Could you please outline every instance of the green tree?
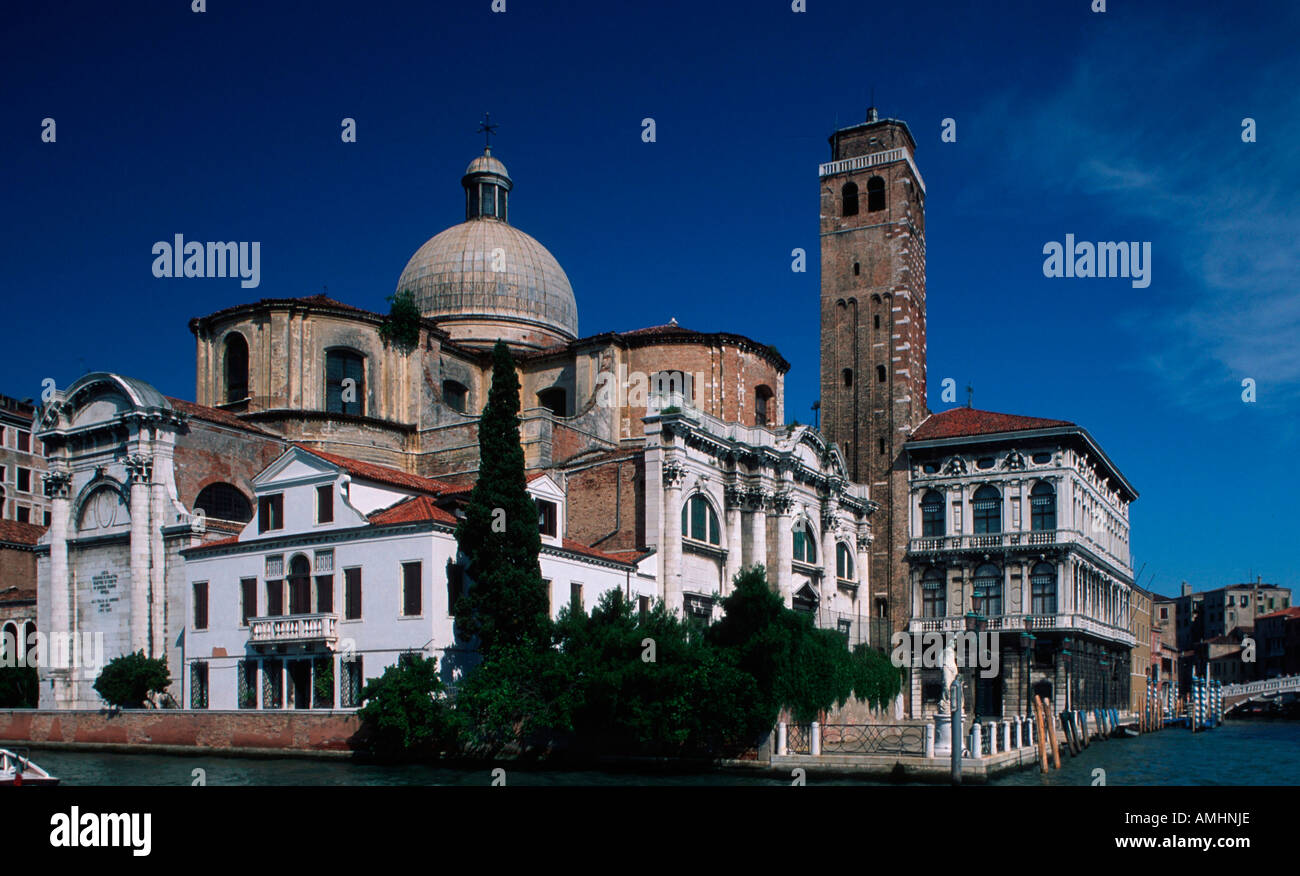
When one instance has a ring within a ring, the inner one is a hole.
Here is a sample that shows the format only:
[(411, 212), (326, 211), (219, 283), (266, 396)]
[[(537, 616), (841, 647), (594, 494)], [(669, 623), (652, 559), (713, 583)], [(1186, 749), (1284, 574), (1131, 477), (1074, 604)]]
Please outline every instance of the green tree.
[(35, 667), (27, 666), (0, 667), (0, 708), (35, 708), (38, 704), (38, 688), (39, 684), (38, 673)]
[(493, 379), (486, 406), (479, 422), (479, 475), (456, 533), (459, 549), (469, 560), (466, 572), (473, 584), (458, 603), (456, 614), (466, 635), (478, 635), (481, 651), (490, 661), (493, 650), (501, 646), (550, 643), (548, 599), (538, 560), (541, 545), (537, 506), (526, 490), (525, 461), (519, 433), (519, 381), (511, 355), (504, 342), (498, 341), (494, 349)]
[(390, 304), (390, 313), (379, 328), (380, 335), (407, 353), (418, 345), (422, 315), (411, 291), (403, 290), (387, 297)]
[(147, 658), (142, 650), (132, 654), (125, 654), (111, 660), (101, 672), (94, 685), (94, 689), (110, 705), (125, 708), (142, 708), (151, 695), (165, 691), (172, 681), (164, 658)]
[(463, 748), (471, 754), (491, 757), (505, 751), (526, 755), (549, 746), (570, 731), (575, 690), (573, 665), (558, 650), (526, 641), (498, 645), (487, 660), (460, 682), (455, 697), (455, 718)]
[(437, 660), (417, 654), (403, 654), (395, 665), (387, 667), (380, 677), (367, 682), (361, 693), (362, 707), (356, 712), (368, 732), (366, 743), (372, 753), (386, 757), (436, 756), (453, 744), (454, 735), (442, 684), (437, 672)]

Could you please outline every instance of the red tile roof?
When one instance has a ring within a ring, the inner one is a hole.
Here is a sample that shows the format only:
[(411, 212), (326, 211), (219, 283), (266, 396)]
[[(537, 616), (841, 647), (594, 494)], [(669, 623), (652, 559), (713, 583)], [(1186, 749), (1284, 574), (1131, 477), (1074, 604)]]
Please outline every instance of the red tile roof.
[(571, 552), (607, 561), (628, 565), (634, 565), (631, 561), (586, 545), (569, 538), (563, 538), (562, 545), (565, 549)]
[(425, 521), (429, 520), (454, 526), (459, 522), (450, 512), (436, 506), (429, 496), (417, 496), (402, 501), (388, 508), (371, 513), (368, 518), (372, 525), (382, 525)]
[(1292, 606), (1287, 608), (1272, 612), (1268, 614), (1256, 616), (1256, 621), (1268, 618), (1284, 616), (1289, 617), (1300, 617), (1300, 606)]
[(193, 546), (196, 548), (206, 548), (238, 543), (240, 538), (236, 536), (204, 542), (199, 545)]
[[(446, 485), (444, 490), (439, 493), (443, 496), (464, 495), (471, 493), (475, 485), (473, 482), (468, 484)], [(530, 484), (536, 480), (546, 475), (546, 472), (535, 472), (526, 476), (526, 483)]]
[(294, 444), (298, 448), (338, 466), (356, 477), (390, 485), (432, 494), (440, 494), (455, 491), (454, 487), (444, 482), (407, 473), (399, 470), (376, 464), (364, 462), (326, 452), (299, 444)]
[(269, 437), (278, 437), (244, 421), (234, 414), (230, 412), (171, 397), (166, 397), (175, 409), (190, 417)]
[(36, 545), (40, 536), (46, 531), (46, 526), (4, 519), (0, 523), (0, 542), (27, 545)]
[(943, 412), (931, 414), (913, 433), (909, 440), (916, 441), (1061, 427), (1076, 427), (1074, 423), (1065, 420), (1049, 419), (983, 411), (965, 407), (958, 407)]

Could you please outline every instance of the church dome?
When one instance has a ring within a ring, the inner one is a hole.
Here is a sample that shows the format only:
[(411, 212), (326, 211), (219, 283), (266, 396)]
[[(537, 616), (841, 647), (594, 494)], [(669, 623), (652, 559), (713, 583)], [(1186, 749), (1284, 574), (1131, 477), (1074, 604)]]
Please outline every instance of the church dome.
[(534, 238), (508, 224), (508, 196), (513, 186), (503, 163), (486, 151), (469, 164), (462, 182), (466, 192), (466, 221), (436, 234), (416, 251), (400, 275), (396, 291), (410, 290), (422, 314), (436, 321), (457, 340), (473, 345), (490, 345), (499, 338), (518, 348), (537, 349), (577, 338), (577, 306), (568, 278), (553, 255)]

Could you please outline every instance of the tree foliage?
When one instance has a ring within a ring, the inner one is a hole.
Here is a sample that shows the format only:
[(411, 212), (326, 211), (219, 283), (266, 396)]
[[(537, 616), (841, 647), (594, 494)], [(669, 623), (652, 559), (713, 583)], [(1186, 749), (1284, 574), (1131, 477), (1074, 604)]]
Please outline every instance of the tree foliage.
[(163, 693), (172, 682), (165, 658), (147, 658), (142, 650), (131, 654), (120, 655), (109, 662), (101, 672), (94, 685), (96, 692), (110, 705), (125, 708), (143, 708), (152, 694)]
[(369, 730), (367, 744), (374, 754), (389, 757), (402, 756), (437, 755), (453, 745), (454, 735), (442, 684), (437, 672), (437, 660), (416, 654), (403, 654), (396, 664), (388, 667), (380, 677), (368, 681), (361, 692), (362, 707), (357, 712), (358, 717)]
[(456, 614), (466, 634), (478, 636), (481, 649), (490, 661), (494, 648), (549, 641), (548, 599), (538, 560), (541, 545), (537, 507), (526, 488), (525, 462), (519, 434), (519, 381), (511, 355), (503, 342), (498, 341), (493, 351), (494, 365), (491, 389), (479, 425), (479, 475), (456, 533), (460, 551), (469, 559), (466, 572), (473, 584), (458, 604)]
[(422, 315), (410, 290), (403, 290), (387, 297), (390, 304), (390, 313), (379, 328), (379, 335), (407, 353), (418, 345)]
[(38, 704), (39, 681), (37, 669), (31, 666), (0, 666), (0, 708), (35, 708)]

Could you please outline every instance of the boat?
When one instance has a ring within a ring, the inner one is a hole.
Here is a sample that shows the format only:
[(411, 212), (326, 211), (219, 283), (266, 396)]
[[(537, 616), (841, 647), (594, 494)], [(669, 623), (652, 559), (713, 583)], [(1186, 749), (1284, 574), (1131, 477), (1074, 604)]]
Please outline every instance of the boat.
[(36, 785), (53, 786), (59, 783), (59, 778), (52, 776), (45, 770), (31, 761), (26, 749), (11, 750), (0, 748), (0, 787), (7, 786)]

